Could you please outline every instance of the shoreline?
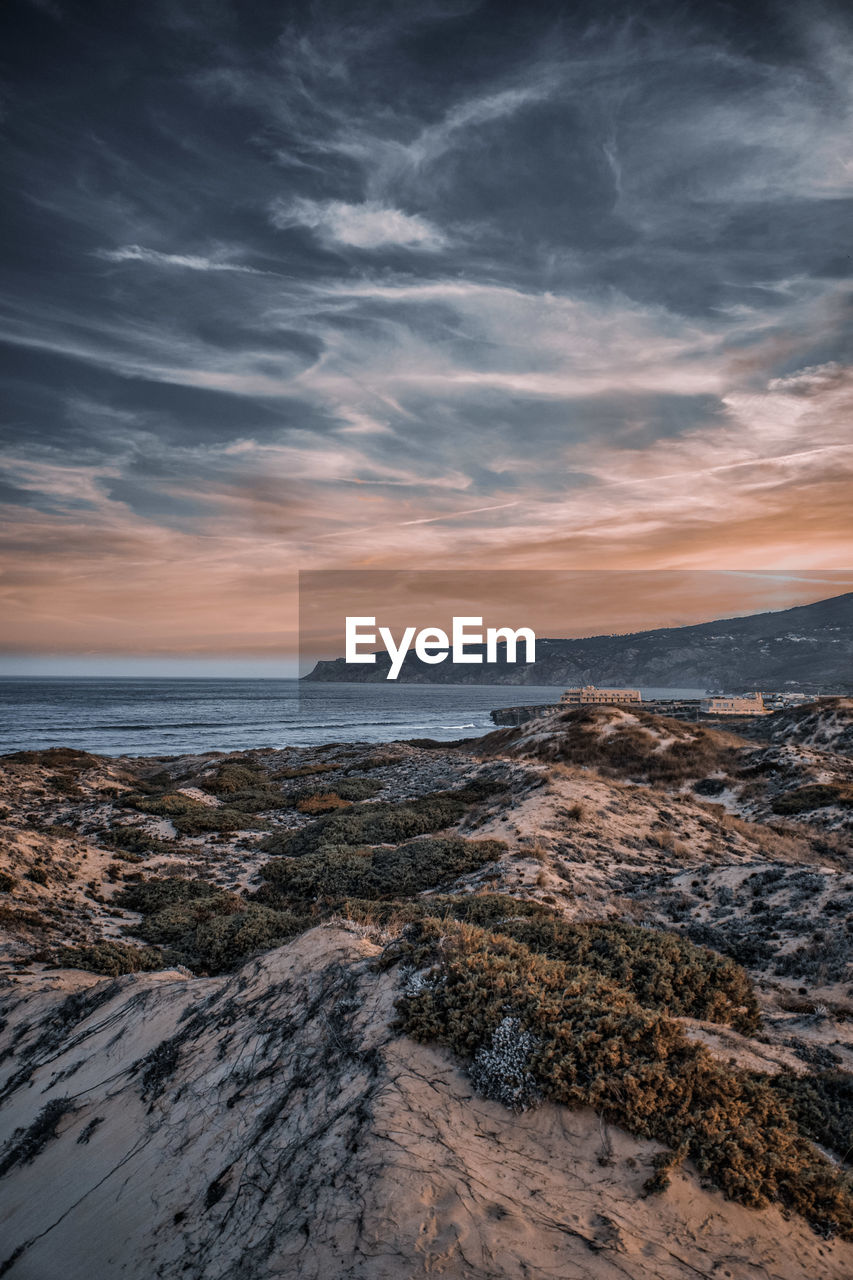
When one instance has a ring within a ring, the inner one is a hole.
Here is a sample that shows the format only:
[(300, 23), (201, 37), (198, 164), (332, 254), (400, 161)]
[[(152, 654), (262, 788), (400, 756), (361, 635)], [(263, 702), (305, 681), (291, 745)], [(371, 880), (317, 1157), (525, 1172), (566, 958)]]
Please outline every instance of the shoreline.
[[(3, 756), (0, 997), (10, 1055), (0, 1073), (0, 1122), (12, 1156), (23, 1132), (36, 1153), (6, 1173), (23, 1206), (28, 1177), (111, 1197), (144, 1276), (161, 1252), (183, 1247), (183, 1212), (201, 1246), (222, 1252), (218, 1187), (255, 1213), (271, 1150), (308, 1152), (299, 1175), (326, 1243), (308, 1244), (325, 1267), (348, 1209), (317, 1213), (316, 1204), (339, 1177), (369, 1202), (373, 1153), (381, 1150), (396, 1183), (388, 1191), (396, 1225), (382, 1228), (402, 1257), (415, 1258), (406, 1221), (422, 1221), (418, 1188), (443, 1189), (452, 1216), (468, 1195), (443, 1183), (449, 1142), (457, 1168), (470, 1148), (510, 1222), (535, 1212), (527, 1142), (545, 1152), (537, 1196), (550, 1204), (565, 1169), (576, 1169), (599, 1214), (649, 1233), (652, 1219), (668, 1221), (694, 1271), (704, 1265), (696, 1212), (714, 1212), (717, 1250), (804, 1280), (809, 1270), (840, 1280), (853, 1268), (853, 1244), (813, 1233), (807, 1192), (789, 1218), (724, 1199), (729, 1157), (716, 1155), (716, 1190), (701, 1185), (690, 1162), (673, 1170), (658, 1197), (643, 1192), (664, 1147), (614, 1095), (605, 1122), (591, 1109), (566, 1108), (549, 1074), (534, 1077), (522, 1111), (506, 1081), (484, 1076), (428, 1003), (468, 974), (484, 974), (465, 1007), (473, 1049), (487, 1053), (495, 1027), (476, 1002), (499, 988), (506, 963), (520, 965), (505, 998), (551, 979), (572, 948), (602, 937), (581, 968), (566, 967), (559, 991), (583, 983), (583, 1016), (603, 1020), (623, 1056), (681, 1045), (666, 1078), (693, 1059), (723, 1088), (771, 1089), (853, 1069), (853, 938), (836, 929), (831, 946), (814, 941), (827, 920), (853, 919), (852, 811), (815, 788), (853, 786), (853, 703), (782, 714), (761, 741), (631, 708), (575, 708), (457, 743), (330, 743), (312, 747), (117, 759), (62, 749)], [(102, 1258), (110, 1242), (69, 1200), (63, 1235), (51, 1240), (44, 1201), (10, 1216), (10, 1238), (45, 1275), (59, 1254)], [(294, 1156), (274, 1191), (280, 1248), (306, 1248), (299, 1223), (289, 1225)], [(118, 1178), (146, 1205), (157, 1186), (170, 1188), (168, 1221), (156, 1215), (155, 1237), (117, 1194)], [(416, 1137), (401, 1170), (381, 1137), (388, 1127)], [(575, 1264), (573, 1235), (553, 1241), (566, 1275)], [(634, 1039), (636, 1020), (658, 1019), (650, 1050)], [(806, 1155), (833, 1185), (838, 1155)], [(158, 1154), (153, 1166), (134, 1157), (142, 1136)], [(337, 1117), (333, 1146), (323, 1147), (321, 1118)], [(556, 1012), (535, 1033), (550, 1035)], [(604, 1241), (594, 1221), (587, 1238)]]

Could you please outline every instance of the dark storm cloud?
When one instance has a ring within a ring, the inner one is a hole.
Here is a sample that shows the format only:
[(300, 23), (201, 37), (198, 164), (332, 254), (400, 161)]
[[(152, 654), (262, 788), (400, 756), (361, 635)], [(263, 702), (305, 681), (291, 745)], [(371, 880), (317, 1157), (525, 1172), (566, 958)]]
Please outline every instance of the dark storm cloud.
[[(286, 530), (294, 558), (352, 530), (353, 547), (374, 558), (404, 530), (476, 514), (484, 545), (500, 552), (499, 529), (532, 520), (531, 546), (575, 518), (556, 502), (610, 484), (601, 506), (616, 523), (634, 488), (675, 465), (735, 467), (726, 480), (758, 504), (759, 486), (743, 478), (740, 442), (749, 441), (753, 457), (813, 459), (784, 465), (784, 483), (797, 487), (800, 467), (837, 466), (838, 376), (848, 354), (853, 101), (850, 15), (845, 5), (696, 3), (577, 5), (450, 0), (290, 3), (169, 0), (133, 7), (100, 0), (14, 0), (5, 7), (1, 77), (4, 289), (0, 312), (6, 502), (53, 512), (96, 510), (105, 529), (183, 529)], [(792, 407), (800, 393), (828, 407), (800, 417)], [(292, 515), (276, 510), (276, 485)]]

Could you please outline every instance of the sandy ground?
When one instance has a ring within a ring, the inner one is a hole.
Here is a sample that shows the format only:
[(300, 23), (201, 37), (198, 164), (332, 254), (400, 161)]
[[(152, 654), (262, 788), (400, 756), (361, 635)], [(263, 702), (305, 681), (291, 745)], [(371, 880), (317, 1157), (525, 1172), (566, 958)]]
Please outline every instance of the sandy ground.
[[(191, 981), (165, 973), (83, 985), (89, 1002), (62, 1018), (64, 991), (17, 990), (8, 999), (6, 1040), (20, 1033), (17, 1064), (6, 1063), (1, 1114), (6, 1132), (28, 1125), (48, 1101), (63, 1098), (70, 1108), (39, 1155), (2, 1181), (6, 1275), (26, 1280), (161, 1276), (347, 1278), (370, 1280), (432, 1275), (465, 1278), (527, 1277), (531, 1280), (679, 1280), (701, 1276), (739, 1280), (841, 1280), (853, 1274), (853, 1245), (820, 1240), (804, 1223), (773, 1210), (753, 1213), (701, 1188), (688, 1166), (661, 1197), (640, 1194), (656, 1146), (602, 1125), (592, 1113), (547, 1105), (519, 1116), (474, 1095), (465, 1076), (443, 1052), (394, 1036), (388, 1029), (395, 975), (370, 969), (376, 947), (368, 940), (329, 926), (316, 929), (227, 978)], [(65, 988), (78, 988), (77, 976), (66, 975)]]

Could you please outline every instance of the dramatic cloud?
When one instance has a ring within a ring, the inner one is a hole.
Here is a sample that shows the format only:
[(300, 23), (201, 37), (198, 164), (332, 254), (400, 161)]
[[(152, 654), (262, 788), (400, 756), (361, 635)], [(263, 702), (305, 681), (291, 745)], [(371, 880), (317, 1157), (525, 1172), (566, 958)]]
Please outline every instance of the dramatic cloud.
[(95, 22), (82, 0), (47, 6), (12, 0), (4, 92), (2, 353), (5, 564), (0, 590), (5, 649), (271, 651), (290, 627), (296, 569), (386, 567), (790, 569), (793, 593), (824, 588), (795, 582), (797, 570), (844, 571), (851, 562), (852, 265), (846, 248), (853, 209), (853, 28), (848, 7), (832, 3), (521, 5), (489, 0), (251, 3), (212, 0), (105, 9)]

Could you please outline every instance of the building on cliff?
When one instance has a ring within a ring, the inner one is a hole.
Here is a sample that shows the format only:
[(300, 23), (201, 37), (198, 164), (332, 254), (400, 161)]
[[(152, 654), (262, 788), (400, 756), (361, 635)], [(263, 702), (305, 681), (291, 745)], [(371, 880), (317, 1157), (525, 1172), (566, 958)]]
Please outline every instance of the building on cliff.
[(592, 685), (576, 688), (569, 688), (562, 695), (560, 701), (562, 705), (612, 704), (641, 703), (641, 691), (633, 689), (599, 688)]
[(730, 695), (714, 696), (702, 701), (700, 708), (703, 714), (738, 716), (751, 716), (769, 714), (768, 709), (764, 706), (763, 697), (759, 691), (753, 693), (736, 696)]

